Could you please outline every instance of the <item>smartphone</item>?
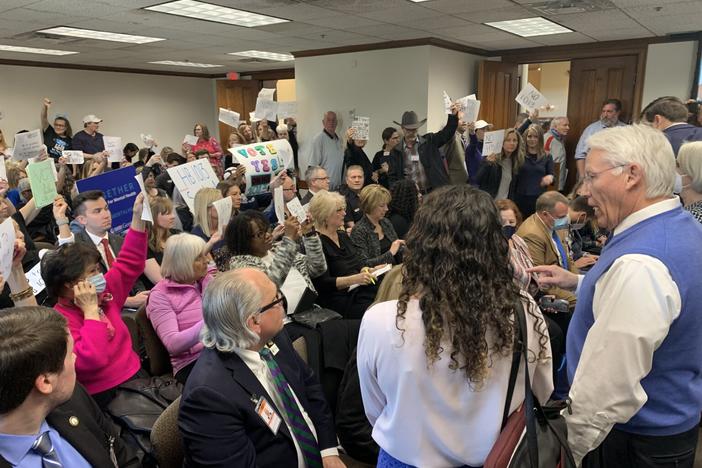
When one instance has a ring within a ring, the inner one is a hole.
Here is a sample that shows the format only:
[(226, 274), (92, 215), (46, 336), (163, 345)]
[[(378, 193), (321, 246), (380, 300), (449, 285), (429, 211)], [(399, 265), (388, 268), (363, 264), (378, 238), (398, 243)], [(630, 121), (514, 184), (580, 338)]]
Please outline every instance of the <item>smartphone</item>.
[(561, 299), (557, 299), (551, 296), (543, 296), (539, 301), (539, 305), (542, 310), (546, 312), (567, 313), (569, 312), (569, 304), (567, 300)]

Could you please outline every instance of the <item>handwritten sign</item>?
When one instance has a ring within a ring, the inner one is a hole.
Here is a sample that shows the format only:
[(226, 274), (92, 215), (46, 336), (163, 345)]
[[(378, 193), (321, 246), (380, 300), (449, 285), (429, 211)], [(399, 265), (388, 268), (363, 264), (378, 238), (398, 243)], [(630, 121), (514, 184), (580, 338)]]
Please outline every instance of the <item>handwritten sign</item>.
[(287, 207), (291, 214), (297, 218), (301, 224), (307, 219), (307, 211), (301, 204), (300, 200), (295, 197), (291, 201), (287, 203)]
[(193, 135), (185, 135), (183, 142), (183, 143), (187, 144), (191, 146), (195, 146), (198, 142), (198, 137), (197, 137)]
[(32, 287), (34, 296), (35, 296), (42, 292), (46, 288), (45, 283), (41, 275), (41, 262), (38, 262), (32, 269), (25, 273), (25, 276), (30, 286)]
[(370, 131), (370, 118), (357, 116), (353, 119), (352, 126), (355, 132), (353, 138), (359, 140), (368, 140)]
[(450, 97), (445, 90), (444, 92), (443, 90), (443, 100), (446, 114), (452, 114), (451, 109), (452, 101)]
[(471, 95), (460, 99), (458, 101), (462, 110), (464, 114), (463, 121), (466, 122), (475, 122), (478, 118), (480, 107), (480, 101), (475, 99), (475, 95)]
[(62, 151), (62, 156), (66, 158), (67, 164), (84, 164), (84, 153), (81, 151), (67, 150)]
[(12, 268), (12, 262), (14, 250), (14, 246), (16, 237), (14, 227), (13, 220), (8, 217), (5, 221), (0, 224), (0, 274), (2, 274), (5, 279), (9, 278)]
[(259, 97), (256, 101), (256, 107), (254, 112), (256, 117), (261, 120), (276, 121), (277, 109), (278, 103), (274, 101), (268, 100)]
[(292, 161), (292, 148), (287, 140), (283, 139), (258, 143), (231, 148), (230, 151), (236, 157), (238, 162), (246, 168), (245, 174), (247, 187), (246, 195), (251, 196), (266, 192), (273, 176), (278, 174), (286, 167), (286, 163), (288, 156)]
[(42, 135), (40, 130), (38, 129), (32, 131), (15, 134), (15, 144), (13, 157), (17, 160), (26, 160), (30, 158), (39, 156), (43, 147)]
[(111, 231), (114, 233), (121, 233), (127, 230), (131, 223), (134, 201), (141, 189), (135, 179), (136, 174), (133, 165), (128, 167), (112, 171), (93, 177), (76, 181), (76, 187), (80, 193), (90, 190), (100, 190), (104, 193), (105, 199), (111, 212), (112, 218), (112, 227)]
[(122, 143), (122, 139), (119, 137), (103, 136), (103, 140), (105, 149), (109, 154), (108, 161), (111, 162), (121, 162), (123, 158)]
[(157, 145), (156, 144), (155, 139), (149, 134), (140, 134), (140, 136), (143, 142), (146, 146), (150, 148)]
[(231, 196), (227, 196), (212, 203), (218, 215), (218, 232), (223, 236), (224, 230), (229, 223), (231, 216), (233, 208), (233, 201)]
[(274, 94), (276, 90), (275, 88), (263, 88), (259, 91), (258, 96), (258, 98), (265, 99), (263, 100), (273, 101), (274, 95)]
[(210, 164), (207, 158), (196, 160), (186, 164), (173, 167), (167, 170), (175, 185), (191, 212), (194, 213), (194, 201), (196, 193), (202, 188), (216, 188), (219, 181)]
[(253, 112), (249, 112), (249, 122), (252, 124), (261, 120), (263, 120), (257, 117), (255, 111), (251, 111)]
[(297, 117), (297, 103), (294, 101), (290, 101), (288, 102), (278, 102), (278, 110), (277, 114), (279, 119), (283, 119), (291, 117)]
[(52, 204), (57, 195), (54, 177), (53, 159), (47, 159), (43, 161), (31, 164), (26, 167), (34, 200), (37, 208), (41, 208)]
[(3, 180), (7, 181), (7, 177), (5, 161), (5, 157), (1, 155), (0, 156), (0, 180)]
[(276, 217), (279, 224), (283, 224), (285, 217), (285, 203), (283, 195), (283, 190), (282, 185), (277, 187), (273, 191), (273, 200), (275, 211)]
[(535, 110), (539, 108), (548, 104), (548, 100), (530, 83), (527, 84), (520, 92), (515, 99), (516, 101), (524, 107), (530, 110)]
[(143, 179), (143, 174), (141, 173), (137, 175), (136, 174), (135, 179), (139, 186), (140, 190), (144, 195), (143, 209), (142, 212), (141, 219), (153, 223), (154, 221), (150, 206), (148, 192), (146, 191)]
[(219, 115), (218, 120), (223, 123), (232, 127), (237, 128), (240, 122), (240, 114), (236, 112), (220, 107), (219, 110)]
[(484, 136), (482, 152), (483, 156), (487, 156), (491, 154), (497, 154), (501, 153), (504, 139), (504, 130), (497, 130), (495, 131), (485, 132)]

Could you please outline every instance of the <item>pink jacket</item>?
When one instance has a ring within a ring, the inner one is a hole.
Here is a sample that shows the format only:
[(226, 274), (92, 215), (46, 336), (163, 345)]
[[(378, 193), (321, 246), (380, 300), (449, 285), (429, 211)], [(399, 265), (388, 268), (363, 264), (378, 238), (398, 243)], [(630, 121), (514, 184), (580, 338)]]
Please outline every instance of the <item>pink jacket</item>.
[[(105, 275), (107, 285), (105, 293), (101, 294), (101, 306), (104, 316), (102, 320), (85, 320), (82, 312), (70, 299), (60, 298), (54, 308), (68, 319), (68, 326), (75, 343), (74, 350), (76, 357), (75, 368), (78, 381), (92, 394), (103, 392), (117, 386), (132, 377), (141, 368), (140, 360), (137, 354), (133, 351), (130, 333), (121, 317), (121, 311), (134, 283), (144, 270), (147, 247), (147, 233), (130, 229), (115, 262)], [(109, 301), (105, 298), (112, 296)]]
[(190, 284), (179, 283), (167, 278), (161, 279), (151, 291), (146, 308), (146, 313), (159, 337), (169, 353), (174, 374), (198, 358), (203, 348), (202, 344), (199, 340), (199, 333), (203, 324), (202, 295), (207, 285), (212, 278), (216, 268), (211, 268), (202, 280), (196, 283)]

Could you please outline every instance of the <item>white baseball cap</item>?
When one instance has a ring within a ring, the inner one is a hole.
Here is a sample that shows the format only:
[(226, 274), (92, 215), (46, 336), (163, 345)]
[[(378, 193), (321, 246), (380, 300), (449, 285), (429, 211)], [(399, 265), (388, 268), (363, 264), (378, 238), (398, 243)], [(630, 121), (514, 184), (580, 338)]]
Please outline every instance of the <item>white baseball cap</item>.
[(489, 126), (492, 125), (483, 120), (479, 120), (474, 123), (474, 128), (477, 129), (481, 129)]
[(101, 123), (102, 121), (102, 119), (101, 119), (95, 115), (91, 114), (90, 115), (86, 115), (83, 119), (83, 123), (85, 124), (90, 123)]

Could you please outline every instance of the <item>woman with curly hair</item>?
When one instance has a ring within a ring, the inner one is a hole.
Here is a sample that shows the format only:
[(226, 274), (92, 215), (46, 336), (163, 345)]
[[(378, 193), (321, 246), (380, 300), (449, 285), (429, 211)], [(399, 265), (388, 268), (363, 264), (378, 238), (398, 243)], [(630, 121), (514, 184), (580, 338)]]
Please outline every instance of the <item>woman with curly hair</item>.
[[(551, 359), (546, 324), (534, 300), (515, 285), (509, 259), (509, 249), (497, 208), (488, 194), (467, 185), (443, 187), (430, 193), (418, 211), (408, 237), (400, 299), (376, 304), (364, 316), (359, 337), (357, 361), (364, 408), (373, 429), (373, 438), (381, 447), (377, 467), (482, 466), (500, 432), (511, 366), (516, 311), (523, 307), (526, 315), (529, 371), (534, 392), (539, 401), (545, 402), (552, 392)], [(510, 408), (511, 413), (521, 405), (525, 396), (523, 386), (516, 385)], [(523, 364), (517, 382), (523, 378)]]
[(387, 216), (391, 223), (399, 239), (405, 239), (414, 218), (415, 213), (419, 205), (420, 195), (414, 180), (404, 179), (394, 183), (391, 188), (391, 200), (388, 206), (389, 210)]

